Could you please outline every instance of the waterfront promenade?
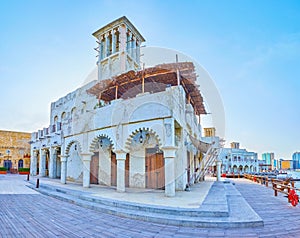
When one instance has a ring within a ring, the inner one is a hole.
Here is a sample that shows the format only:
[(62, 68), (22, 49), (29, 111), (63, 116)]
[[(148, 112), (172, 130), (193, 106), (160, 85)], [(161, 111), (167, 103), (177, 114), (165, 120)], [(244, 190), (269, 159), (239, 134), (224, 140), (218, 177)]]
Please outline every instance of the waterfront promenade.
[(50, 197), (38, 193), (27, 187), (26, 176), (12, 175), (0, 175), (0, 237), (299, 237), (300, 231), (300, 206), (293, 207), (287, 202), (287, 198), (280, 194), (278, 197), (274, 197), (272, 189), (244, 179), (233, 179), (234, 185), (259, 216), (264, 220), (264, 227), (246, 228), (198, 228), (166, 225), (118, 217), (88, 209)]

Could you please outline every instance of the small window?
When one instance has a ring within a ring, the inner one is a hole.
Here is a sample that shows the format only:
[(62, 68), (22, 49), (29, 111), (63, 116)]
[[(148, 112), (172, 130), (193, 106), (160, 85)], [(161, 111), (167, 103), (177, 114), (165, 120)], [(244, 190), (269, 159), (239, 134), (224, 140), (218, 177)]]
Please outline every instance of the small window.
[(66, 119), (66, 112), (63, 112), (61, 116), (61, 118), (62, 120)]

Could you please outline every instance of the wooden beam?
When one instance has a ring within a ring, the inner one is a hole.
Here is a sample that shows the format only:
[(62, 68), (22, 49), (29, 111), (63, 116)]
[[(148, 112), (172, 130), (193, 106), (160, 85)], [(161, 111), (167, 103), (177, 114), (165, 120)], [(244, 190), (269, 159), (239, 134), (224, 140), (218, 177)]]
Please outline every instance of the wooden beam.
[(118, 97), (118, 85), (116, 85), (115, 90), (115, 99), (119, 98)]

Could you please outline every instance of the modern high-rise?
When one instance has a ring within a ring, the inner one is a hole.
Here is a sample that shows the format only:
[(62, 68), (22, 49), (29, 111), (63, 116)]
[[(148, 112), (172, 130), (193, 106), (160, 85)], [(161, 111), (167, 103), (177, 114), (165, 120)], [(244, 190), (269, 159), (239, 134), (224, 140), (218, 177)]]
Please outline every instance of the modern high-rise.
[(293, 152), (292, 159), (292, 168), (295, 169), (300, 169), (300, 152), (295, 152), (294, 154)]
[(273, 152), (265, 152), (267, 153), (263, 153), (262, 156), (262, 160), (265, 161), (265, 165), (268, 166), (269, 170), (274, 170), (275, 168), (275, 157)]

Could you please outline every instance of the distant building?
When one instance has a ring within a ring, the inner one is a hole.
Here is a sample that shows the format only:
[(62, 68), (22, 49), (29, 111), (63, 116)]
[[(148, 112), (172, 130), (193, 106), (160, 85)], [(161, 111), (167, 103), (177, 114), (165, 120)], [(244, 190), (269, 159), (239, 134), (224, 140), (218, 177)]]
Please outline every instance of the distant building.
[(283, 170), (291, 169), (293, 164), (293, 161), (289, 160), (288, 160), (281, 158), (279, 161), (280, 165), (279, 163), (279, 167), (282, 171)]
[(274, 159), (273, 161), (273, 165), (272, 163), (274, 169), (279, 169), (280, 167), (280, 161), (278, 159)]
[(267, 164), (266, 165), (266, 161), (264, 160), (258, 160), (259, 166), (259, 172), (262, 172), (270, 170), (269, 168), (271, 167)]
[(245, 149), (240, 149), (239, 147), (239, 143), (235, 142), (231, 142), (231, 148), (222, 148), (220, 153), (219, 158), (222, 162), (222, 167), (221, 172), (224, 173), (229, 173), (258, 172), (259, 170), (259, 166), (257, 158), (257, 153), (253, 152), (249, 152)]
[(264, 167), (266, 167), (269, 169), (267, 170), (272, 170), (276, 169), (274, 162), (275, 158), (275, 156), (273, 152), (269, 153), (271, 152), (265, 152), (267, 153), (263, 153), (262, 156), (262, 160), (265, 161)]
[(207, 137), (215, 137), (216, 133), (215, 134), (216, 130), (214, 127), (210, 127), (212, 128), (204, 128), (204, 136)]
[(0, 167), (5, 167), (9, 171), (16, 171), (20, 168), (30, 168), (30, 146), (29, 142), (32, 134), (28, 133), (11, 131), (5, 131), (1, 130), (0, 133)]
[(237, 142), (232, 142), (230, 143), (231, 147), (231, 148), (235, 149), (239, 149), (239, 143)]
[(295, 152), (294, 154), (293, 152), (292, 159), (292, 168), (295, 169), (300, 169), (300, 152)]

